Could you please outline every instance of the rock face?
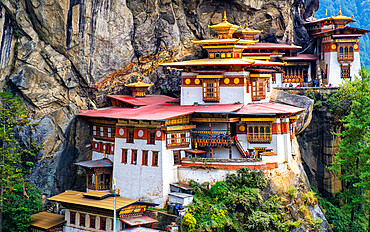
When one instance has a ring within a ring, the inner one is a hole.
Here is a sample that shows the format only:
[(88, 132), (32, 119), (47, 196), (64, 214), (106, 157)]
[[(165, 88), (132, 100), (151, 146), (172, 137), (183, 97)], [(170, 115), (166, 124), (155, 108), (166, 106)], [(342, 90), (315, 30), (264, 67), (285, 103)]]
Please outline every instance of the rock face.
[(1, 0), (0, 5), (0, 85), (23, 99), (32, 119), (40, 123), (33, 136), (43, 140), (45, 149), (41, 151), (32, 174), (36, 184), (47, 193), (57, 193), (73, 186), (83, 188), (78, 179), (77, 169), (72, 163), (89, 158), (90, 141), (84, 139), (91, 128), (74, 117), (82, 109), (92, 108), (105, 103), (104, 93), (128, 93), (122, 83), (136, 81), (137, 77), (156, 83), (151, 89), (151, 93), (165, 93), (175, 96), (179, 96), (179, 72), (160, 68), (160, 63), (172, 60), (187, 59), (203, 56), (201, 49), (192, 44), (191, 40), (208, 38), (213, 35), (207, 25), (220, 22), (225, 10), (230, 22), (244, 26), (247, 20), (250, 28), (264, 29), (259, 40), (273, 42), (290, 42), (293, 35), (296, 44), (305, 47), (308, 36), (303, 26), (303, 19), (318, 8), (318, 0), (275, 1), (271, 0), (256, 1), (252, 0), (213, 1), (207, 0), (90, 0)]
[(311, 122), (303, 132), (297, 135), (297, 139), (299, 144), (299, 149), (303, 163), (305, 172), (306, 173), (311, 185), (317, 189), (322, 195), (330, 197), (337, 191), (341, 190), (341, 183), (326, 166), (330, 166), (334, 156), (338, 148), (338, 138), (334, 133), (340, 132), (341, 126), (340, 120), (343, 116), (330, 114), (326, 101), (331, 92), (336, 90), (336, 88), (318, 88), (314, 89), (298, 88), (286, 88), (285, 90), (287, 95), (299, 95), (308, 96), (315, 101), (312, 112), (312, 118)]

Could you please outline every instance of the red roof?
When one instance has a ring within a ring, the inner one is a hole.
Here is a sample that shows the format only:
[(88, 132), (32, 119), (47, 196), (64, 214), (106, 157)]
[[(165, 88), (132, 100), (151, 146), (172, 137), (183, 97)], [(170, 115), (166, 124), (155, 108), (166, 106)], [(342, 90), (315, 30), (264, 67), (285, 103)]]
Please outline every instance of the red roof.
[(164, 95), (147, 95), (144, 97), (138, 97), (136, 98), (131, 96), (123, 95), (107, 95), (107, 97), (120, 101), (133, 106), (142, 106), (151, 105), (160, 104), (168, 102), (174, 102), (178, 101), (178, 99)]
[(317, 60), (318, 58), (318, 56), (314, 54), (299, 54), (296, 56), (286, 57), (282, 57), (281, 60), (286, 61), (294, 61), (298, 60), (296, 61), (303, 60)]
[(288, 105), (276, 103), (252, 103), (245, 106), (238, 111), (237, 114), (261, 115), (266, 115), (271, 114), (275, 115), (276, 114), (294, 114), (305, 110), (305, 109)]
[(170, 103), (168, 104), (156, 105), (144, 106), (136, 108), (113, 107), (96, 110), (89, 110), (83, 111), (79, 114), (80, 116), (109, 118), (122, 119), (150, 120), (165, 120), (176, 117), (191, 114), (196, 112), (205, 113), (224, 113), (233, 112), (241, 108), (244, 104), (225, 104), (209, 105), (187, 106), (181, 106), (175, 103)]
[(248, 44), (247, 49), (296, 49), (300, 48), (300, 47), (293, 45), (289, 45), (281, 43), (264, 43), (260, 42), (262, 43), (256, 43), (253, 45), (249, 45)]
[(113, 163), (110, 159), (104, 158), (103, 159), (95, 160), (85, 161), (77, 163), (74, 164), (76, 165), (88, 168), (106, 167), (113, 167)]

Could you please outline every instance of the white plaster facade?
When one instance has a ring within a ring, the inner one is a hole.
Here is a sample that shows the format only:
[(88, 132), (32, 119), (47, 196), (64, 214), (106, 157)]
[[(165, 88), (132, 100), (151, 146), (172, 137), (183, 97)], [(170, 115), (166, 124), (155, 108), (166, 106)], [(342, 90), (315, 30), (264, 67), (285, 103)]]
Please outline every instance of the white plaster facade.
[[(177, 170), (177, 165), (174, 165), (173, 151), (180, 150), (181, 157), (185, 156), (183, 149), (190, 149), (191, 146), (183, 148), (173, 149), (167, 149), (165, 140), (156, 140), (154, 144), (147, 144), (147, 140), (135, 139), (134, 143), (126, 143), (126, 138), (116, 138), (115, 152), (113, 166), (113, 176), (116, 180), (116, 188), (119, 189), (120, 195), (125, 198), (134, 199), (138, 199), (158, 203), (162, 206), (167, 199), (168, 194), (170, 191), (170, 183), (174, 183), (178, 181)], [(142, 151), (144, 150), (148, 151), (148, 165), (142, 165)], [(153, 151), (158, 151), (158, 166), (153, 166)], [(137, 150), (137, 163), (132, 165), (132, 149)], [(122, 163), (122, 149), (127, 149), (127, 163)]]
[[(327, 75), (328, 77), (328, 84), (332, 84), (333, 87), (337, 87), (344, 82), (343, 78), (341, 78), (341, 67), (337, 57), (337, 52), (325, 52), (324, 55), (325, 64), (328, 65)], [(359, 72), (361, 69), (360, 57), (359, 52), (354, 52), (354, 58), (353, 62), (350, 63), (350, 75), (353, 79), (355, 76), (359, 77)]]
[[(106, 229), (104, 230), (100, 230), (100, 219), (101, 215), (94, 214), (85, 212), (74, 211), (72, 212), (76, 212), (75, 224), (71, 224), (70, 218), (70, 214), (71, 210), (67, 209), (65, 211), (65, 217), (66, 223), (63, 229), (64, 232), (76, 232), (97, 231), (115, 231), (113, 230), (112, 229), (112, 224), (115, 220), (111, 217), (104, 216), (105, 219), (106, 217)], [(80, 215), (81, 213), (85, 214), (85, 226), (80, 226)], [(95, 228), (90, 228), (90, 216), (95, 216)], [(117, 219), (117, 225), (120, 225), (121, 222)], [(118, 230), (121, 231), (123, 230)]]

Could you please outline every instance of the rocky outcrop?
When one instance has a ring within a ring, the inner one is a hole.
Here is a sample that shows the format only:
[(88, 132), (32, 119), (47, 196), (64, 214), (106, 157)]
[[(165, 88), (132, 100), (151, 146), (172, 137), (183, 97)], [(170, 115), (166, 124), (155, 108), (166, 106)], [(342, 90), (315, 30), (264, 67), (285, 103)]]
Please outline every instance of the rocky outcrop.
[(312, 117), (312, 113), (314, 104), (314, 100), (313, 100), (308, 97), (289, 93), (281, 90), (275, 89), (273, 89), (270, 98), (270, 102), (281, 103), (298, 107), (305, 109), (306, 110), (302, 112), (297, 115), (298, 116), (295, 131), (296, 129), (296, 134), (299, 134), (307, 128), (311, 122)]
[(308, 127), (301, 133), (296, 136), (299, 144), (299, 149), (303, 163), (303, 166), (311, 185), (317, 189), (323, 196), (331, 196), (337, 191), (341, 190), (341, 183), (327, 167), (330, 166), (334, 156), (338, 148), (338, 137), (334, 134), (340, 132), (341, 126), (340, 120), (343, 115), (335, 115), (329, 111), (329, 108), (326, 102), (331, 93), (338, 88), (316, 88), (312, 89), (306, 88), (280, 88), (293, 95), (302, 95), (305, 97), (309, 97), (315, 101), (312, 113), (312, 120)]
[(89, 141), (79, 141), (89, 130), (88, 126), (75, 120), (75, 116), (80, 110), (105, 105), (105, 93), (127, 93), (123, 84), (140, 77), (145, 81), (151, 81), (156, 84), (149, 90), (153, 93), (164, 93), (175, 96), (179, 96), (179, 72), (175, 70), (167, 70), (160, 67), (161, 62), (172, 60), (189, 59), (204, 55), (199, 47), (192, 45), (191, 40), (208, 38), (213, 35), (207, 25), (221, 22), (222, 12), (226, 11), (230, 22), (244, 26), (247, 20), (250, 28), (263, 29), (260, 40), (275, 42), (290, 42), (293, 35), (296, 44), (306, 46), (307, 34), (303, 26), (303, 19), (318, 8), (318, 2), (313, 0), (276, 1), (270, 0), (257, 1), (251, 0), (216, 1), (182, 0), (71, 0), (67, 1), (55, 0), (2, 0), (0, 4), (0, 85), (23, 99), (32, 119), (40, 123), (35, 132), (35, 136), (43, 139), (45, 149), (40, 152), (33, 173), (37, 185), (47, 192), (53, 189), (56, 193), (77, 184), (78, 180), (67, 181), (77, 170), (72, 163), (85, 157), (83, 154), (88, 154)]

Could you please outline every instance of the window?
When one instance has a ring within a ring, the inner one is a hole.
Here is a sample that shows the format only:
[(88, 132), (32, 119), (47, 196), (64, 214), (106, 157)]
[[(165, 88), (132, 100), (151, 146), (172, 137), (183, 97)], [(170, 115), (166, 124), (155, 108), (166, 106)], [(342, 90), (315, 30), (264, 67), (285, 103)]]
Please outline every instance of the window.
[(343, 44), (338, 46), (338, 61), (353, 61), (354, 57), (354, 53), (353, 46), (350, 44)]
[(148, 164), (148, 151), (147, 150), (143, 150), (142, 153), (142, 165), (143, 165), (147, 166)]
[(148, 130), (148, 142), (146, 143), (151, 144), (155, 144), (155, 131), (153, 130)]
[(341, 64), (341, 78), (350, 78), (350, 67), (349, 63), (348, 65)]
[(174, 164), (174, 165), (178, 165), (181, 164), (181, 158), (180, 151), (178, 150), (174, 151), (173, 150)]
[(208, 80), (203, 80), (203, 101), (208, 102), (218, 102), (219, 100), (219, 80), (211, 79), (206, 79)]
[(76, 212), (74, 212), (70, 211), (70, 224), (76, 224)]
[(247, 124), (248, 130), (247, 129), (248, 137), (248, 142), (257, 143), (263, 143), (270, 142), (272, 137), (271, 128), (271, 124), (249, 124), (248, 126)]
[(96, 228), (96, 217), (95, 216), (91, 216), (90, 214), (90, 223), (89, 227), (92, 228)]
[(132, 164), (136, 165), (137, 163), (137, 150), (132, 150), (132, 157), (131, 164)]
[(127, 129), (127, 141), (125, 142), (130, 143), (134, 143), (134, 129)]
[(152, 161), (152, 166), (158, 166), (158, 151), (152, 151), (152, 156), (153, 154)]
[(252, 99), (253, 101), (257, 101), (262, 100), (266, 98), (266, 81), (263, 79), (258, 79), (254, 80), (251, 80), (252, 92)]
[(86, 214), (80, 213), (80, 221), (79, 225), (83, 227), (85, 227)]
[(121, 163), (127, 164), (127, 149), (122, 149), (122, 159)]
[(106, 218), (104, 217), (100, 217), (100, 230), (104, 230), (105, 232), (106, 228)]
[(190, 144), (190, 132), (175, 132), (167, 134), (167, 148), (171, 148), (188, 147)]
[(94, 125), (93, 128), (93, 137), (98, 139), (105, 140), (110, 140), (110, 141), (114, 140), (115, 136), (115, 127), (102, 126), (98, 126)]

